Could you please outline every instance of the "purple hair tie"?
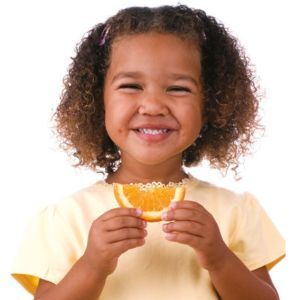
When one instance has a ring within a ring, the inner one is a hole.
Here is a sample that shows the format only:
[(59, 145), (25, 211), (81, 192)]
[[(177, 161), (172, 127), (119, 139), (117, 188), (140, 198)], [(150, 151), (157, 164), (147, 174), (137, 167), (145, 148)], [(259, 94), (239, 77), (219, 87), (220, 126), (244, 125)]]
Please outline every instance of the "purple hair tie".
[(99, 45), (102, 46), (105, 44), (106, 40), (107, 37), (110, 29), (110, 25), (106, 25), (102, 32), (100, 37), (100, 41)]

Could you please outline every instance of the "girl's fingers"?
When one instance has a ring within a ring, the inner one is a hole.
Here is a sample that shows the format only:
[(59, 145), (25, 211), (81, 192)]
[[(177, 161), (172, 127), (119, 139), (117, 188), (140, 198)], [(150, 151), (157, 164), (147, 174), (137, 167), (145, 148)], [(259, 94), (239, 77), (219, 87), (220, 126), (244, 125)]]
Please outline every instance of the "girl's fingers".
[(178, 232), (183, 232), (187, 233), (203, 238), (205, 237), (206, 230), (204, 229), (207, 228), (203, 225), (197, 222), (185, 221), (178, 221), (174, 222), (163, 224), (163, 231), (167, 233)]
[(162, 219), (165, 221), (170, 221), (174, 220), (181, 221), (187, 220), (185, 221), (191, 221), (199, 223), (203, 225), (206, 224), (208, 217), (207, 213), (197, 209), (183, 208), (177, 208), (169, 210), (162, 215)]
[(172, 203), (169, 210), (167, 212), (163, 214), (162, 219), (167, 221), (176, 220), (188, 220), (205, 224), (207, 219), (211, 217), (211, 214), (200, 204), (194, 201), (186, 200), (182, 201), (180, 201)]
[(118, 256), (130, 249), (142, 246), (145, 244), (145, 239), (143, 238), (138, 238), (136, 239), (131, 239), (119, 241), (112, 244), (111, 245), (111, 252), (114, 253)]
[(117, 230), (123, 228), (145, 228), (147, 224), (147, 222), (137, 217), (131, 216), (118, 216), (105, 221), (105, 230), (108, 231), (112, 231)]
[(170, 241), (176, 242), (191, 246), (191, 247), (195, 248), (199, 247), (199, 237), (185, 232), (174, 232), (170, 233), (167, 233), (165, 236), (166, 239)]
[(200, 203), (193, 201), (187, 200), (183, 200), (185, 201), (181, 201), (173, 202), (171, 205), (171, 210), (179, 208), (192, 209), (198, 210), (204, 213), (209, 213)]
[(108, 211), (102, 215), (101, 216), (99, 219), (100, 219), (103, 221), (105, 221), (114, 217), (121, 216), (131, 216), (138, 217), (142, 215), (142, 211), (138, 209), (132, 208), (115, 208)]
[(133, 228), (124, 228), (114, 231), (112, 231), (106, 234), (106, 242), (111, 243), (109, 244), (114, 243), (126, 240), (135, 239), (143, 239), (147, 235), (147, 231), (143, 229)]

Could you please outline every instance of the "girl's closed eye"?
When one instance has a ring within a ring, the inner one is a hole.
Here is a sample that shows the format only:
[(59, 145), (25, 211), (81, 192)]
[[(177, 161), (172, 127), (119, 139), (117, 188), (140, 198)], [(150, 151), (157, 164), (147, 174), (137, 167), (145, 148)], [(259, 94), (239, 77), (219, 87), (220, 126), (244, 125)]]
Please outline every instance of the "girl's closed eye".
[(132, 83), (126, 83), (124, 84), (120, 84), (118, 87), (118, 89), (125, 90), (123, 91), (130, 92), (139, 92), (137, 91), (142, 90), (142, 86), (138, 84)]
[(187, 94), (192, 93), (192, 91), (189, 87), (181, 86), (171, 86), (167, 88), (167, 92), (178, 95), (183, 95)]

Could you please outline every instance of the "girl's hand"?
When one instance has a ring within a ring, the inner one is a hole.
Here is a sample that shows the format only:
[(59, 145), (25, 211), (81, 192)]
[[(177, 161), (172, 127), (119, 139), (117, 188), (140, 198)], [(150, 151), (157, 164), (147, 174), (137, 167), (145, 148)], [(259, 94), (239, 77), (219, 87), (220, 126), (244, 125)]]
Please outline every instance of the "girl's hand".
[(221, 266), (230, 252), (229, 248), (227, 247), (222, 238), (217, 223), (213, 217), (203, 206), (196, 202), (184, 200), (186, 201), (180, 201), (173, 204), (170, 210), (163, 215), (163, 220), (172, 221), (163, 225), (163, 229), (166, 234), (166, 239), (191, 246), (195, 250), (199, 264), (208, 271), (213, 270)]
[(147, 233), (145, 229), (147, 223), (138, 217), (142, 214), (142, 212), (133, 208), (116, 208), (106, 212), (93, 222), (89, 232), (88, 242), (87, 247), (83, 256), (82, 259), (91, 269), (99, 273), (100, 272), (107, 276), (113, 272), (116, 268), (119, 256), (126, 251), (133, 248), (141, 246), (145, 243), (145, 237)]

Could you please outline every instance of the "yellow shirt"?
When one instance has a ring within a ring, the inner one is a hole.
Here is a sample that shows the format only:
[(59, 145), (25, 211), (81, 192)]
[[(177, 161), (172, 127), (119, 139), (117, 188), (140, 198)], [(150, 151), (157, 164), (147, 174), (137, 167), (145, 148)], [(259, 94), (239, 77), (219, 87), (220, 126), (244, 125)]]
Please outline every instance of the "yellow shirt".
[[(119, 206), (114, 198), (112, 185), (100, 181), (76, 193), (56, 205), (50, 206), (39, 213), (29, 226), (14, 265), (12, 275), (30, 292), (34, 294), (40, 278), (57, 284), (66, 274), (74, 263), (81, 257), (86, 247), (89, 228), (94, 220), (108, 210)], [(195, 258), (194, 250), (188, 246), (166, 240), (161, 227), (163, 222), (148, 223), (148, 234), (144, 246), (129, 250), (120, 256), (117, 268), (107, 279), (105, 286), (99, 299), (104, 300), (125, 300), (182, 299), (197, 300), (202, 299), (209, 300), (218, 299), (214, 291), (207, 271), (199, 266)], [(223, 239), (228, 246), (251, 271), (263, 266), (270, 268), (285, 255), (285, 245), (284, 241), (256, 199), (249, 193), (237, 194), (191, 177), (184, 181), (187, 190), (186, 199), (196, 201), (202, 205), (213, 215), (219, 226)]]

